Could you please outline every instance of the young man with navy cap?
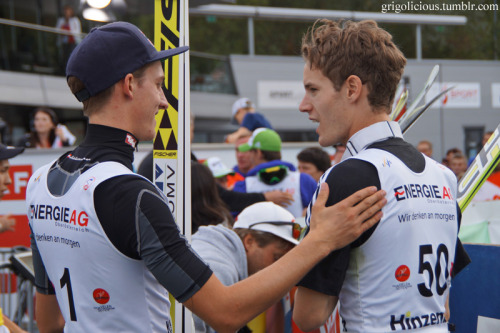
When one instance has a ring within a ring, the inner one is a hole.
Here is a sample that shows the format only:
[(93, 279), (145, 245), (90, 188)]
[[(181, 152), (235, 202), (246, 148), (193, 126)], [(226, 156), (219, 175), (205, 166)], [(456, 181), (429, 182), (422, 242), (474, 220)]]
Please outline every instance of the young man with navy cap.
[[(219, 331), (234, 331), (278, 299), (327, 253), (353, 239), (380, 218), (379, 210), (384, 202), (374, 188), (367, 189), (327, 213), (321, 205), (315, 207), (326, 214), (315, 221), (308, 240), (294, 249), (270, 270), (226, 288), (191, 248), (173, 220), (165, 196), (151, 182), (131, 171), (134, 152), (139, 141), (154, 139), (155, 113), (169, 106), (163, 92), (164, 74), (160, 61), (186, 51), (184, 47), (158, 52), (141, 31), (131, 23), (115, 22), (92, 30), (73, 52), (67, 64), (67, 80), (71, 90), (83, 104), (83, 112), (89, 119), (88, 131), (83, 143), (54, 162), (35, 171), (27, 188), (27, 202), (37, 286), (36, 314), (39, 331), (92, 332), (172, 332), (167, 290), (179, 301)], [(369, 195), (362, 203), (352, 206)]]

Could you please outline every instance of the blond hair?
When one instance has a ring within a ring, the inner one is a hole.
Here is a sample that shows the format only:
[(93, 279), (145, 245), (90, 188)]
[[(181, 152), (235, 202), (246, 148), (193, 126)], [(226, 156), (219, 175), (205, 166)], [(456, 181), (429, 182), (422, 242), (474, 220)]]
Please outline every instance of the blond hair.
[(385, 108), (389, 113), (396, 89), (404, 70), (406, 59), (403, 54), (394, 43), (390, 34), (378, 26), (375, 21), (367, 20), (359, 22), (347, 21), (335, 22), (327, 19), (317, 20), (303, 37), (301, 49), (302, 55), (311, 68), (318, 69), (332, 82), (335, 89), (339, 90), (347, 78), (351, 75), (356, 75), (369, 89), (368, 101), (374, 109)]

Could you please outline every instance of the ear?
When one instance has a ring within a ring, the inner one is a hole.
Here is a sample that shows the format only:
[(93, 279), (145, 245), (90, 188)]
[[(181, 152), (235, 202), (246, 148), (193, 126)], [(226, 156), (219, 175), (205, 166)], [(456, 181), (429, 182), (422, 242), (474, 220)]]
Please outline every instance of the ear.
[(264, 157), (262, 150), (258, 149), (254, 150), (256, 151), (255, 155), (255, 159), (252, 160), (252, 163), (260, 164), (266, 162), (267, 162)]
[(131, 73), (128, 73), (120, 82), (120, 87), (122, 92), (124, 96), (128, 98), (132, 98), (135, 90), (135, 85), (134, 87), (135, 82), (134, 77)]
[(347, 98), (353, 101), (356, 101), (361, 95), (363, 85), (361, 80), (358, 76), (354, 75), (350, 75), (346, 80), (345, 83), (347, 91)]
[(249, 234), (245, 235), (242, 241), (245, 248), (245, 252), (248, 254), (252, 249), (255, 245), (256, 243), (255, 239), (252, 235), (248, 233)]

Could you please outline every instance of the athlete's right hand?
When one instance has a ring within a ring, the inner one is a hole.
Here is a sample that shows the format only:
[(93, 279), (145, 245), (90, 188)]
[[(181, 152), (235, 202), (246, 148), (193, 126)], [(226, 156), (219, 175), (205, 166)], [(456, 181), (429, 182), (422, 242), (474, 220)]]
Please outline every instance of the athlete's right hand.
[(321, 188), (316, 201), (312, 208), (310, 227), (310, 234), (316, 233), (321, 241), (325, 241), (330, 247), (330, 251), (342, 248), (354, 241), (363, 233), (373, 226), (381, 219), (382, 215), (381, 209), (387, 202), (384, 190), (377, 191), (376, 187), (370, 187), (360, 190), (343, 200), (332, 206), (326, 207), (326, 202), (328, 198), (329, 190), (327, 183), (322, 183)]

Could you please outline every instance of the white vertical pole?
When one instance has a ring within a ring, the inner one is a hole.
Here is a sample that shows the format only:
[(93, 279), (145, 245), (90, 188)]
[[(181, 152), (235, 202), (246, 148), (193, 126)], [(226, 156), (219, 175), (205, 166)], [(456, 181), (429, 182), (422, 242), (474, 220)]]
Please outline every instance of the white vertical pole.
[(416, 59), (419, 61), (423, 60), (422, 59), (422, 49), (421, 30), (421, 24), (417, 24), (416, 27)]
[(254, 30), (254, 22), (252, 17), (248, 17), (248, 43), (249, 55), (255, 55), (255, 49)]

